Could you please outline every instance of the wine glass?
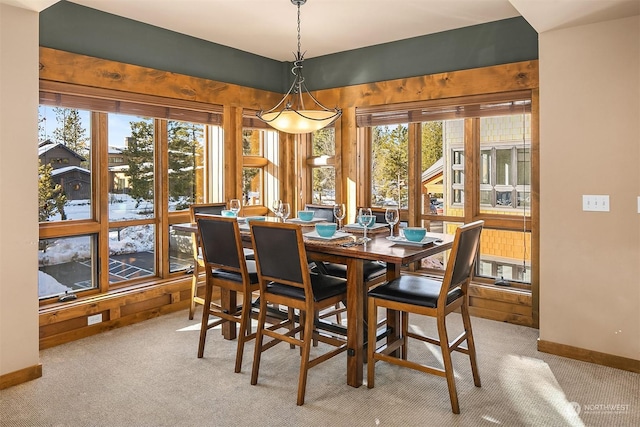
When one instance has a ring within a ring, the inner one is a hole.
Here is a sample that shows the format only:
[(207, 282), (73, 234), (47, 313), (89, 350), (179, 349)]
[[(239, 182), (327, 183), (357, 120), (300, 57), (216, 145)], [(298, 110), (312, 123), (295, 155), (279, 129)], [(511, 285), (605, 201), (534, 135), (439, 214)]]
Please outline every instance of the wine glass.
[(284, 203), (284, 202), (280, 204), (280, 216), (282, 217), (282, 221), (285, 222), (287, 221), (285, 220), (289, 217), (290, 213), (290, 204), (288, 203)]
[(240, 213), (241, 205), (240, 200), (238, 199), (231, 199), (229, 203), (229, 210), (231, 210), (235, 215), (237, 218), (239, 211)]
[(399, 219), (399, 211), (397, 207), (387, 207), (385, 213), (385, 218), (386, 222), (390, 225), (390, 237), (393, 237), (393, 230), (394, 226), (398, 223)]
[(280, 200), (274, 200), (272, 205), (272, 209), (277, 218), (281, 219), (282, 215), (281, 214), (281, 209), (282, 201)]
[(345, 204), (334, 204), (333, 211), (334, 216), (338, 222), (338, 229), (342, 229), (342, 221), (346, 215), (346, 211)]
[(370, 208), (360, 208), (358, 214), (357, 220), (359, 224), (363, 227), (364, 232), (363, 233), (363, 241), (366, 242), (370, 241), (371, 239), (367, 237), (367, 227), (371, 225), (375, 219)]

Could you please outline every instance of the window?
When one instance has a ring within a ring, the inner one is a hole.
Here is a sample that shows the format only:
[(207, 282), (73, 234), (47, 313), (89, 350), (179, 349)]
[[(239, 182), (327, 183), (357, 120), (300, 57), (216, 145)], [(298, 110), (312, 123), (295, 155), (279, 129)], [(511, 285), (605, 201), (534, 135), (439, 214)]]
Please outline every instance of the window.
[(476, 268), (476, 274), (481, 277), (485, 277), (493, 279), (502, 279), (527, 284), (531, 284), (531, 233), (523, 230), (518, 231), (498, 230), (486, 226), (481, 235), (480, 253)]
[(505, 116), (489, 117), (480, 119), (480, 138), (481, 156), (479, 165), (480, 169), (480, 204), (482, 213), (510, 213), (507, 211), (528, 206), (529, 201), (531, 169), (530, 146), (530, 113)]
[(169, 211), (178, 211), (188, 209), (192, 203), (202, 203), (204, 199), (204, 141), (205, 125), (194, 123), (170, 120), (167, 124), (168, 128), (168, 151)]
[(387, 204), (395, 204), (405, 210), (408, 206), (408, 128), (408, 124), (400, 124), (393, 126), (376, 126), (372, 128), (371, 159), (371, 206), (383, 206)]
[[(42, 303), (57, 301), (57, 297), (67, 292), (106, 292), (115, 287), (166, 277), (173, 272), (187, 269), (192, 262), (190, 236), (174, 236), (171, 223), (185, 221), (184, 212), (191, 203), (204, 201), (221, 188), (222, 156), (213, 147), (221, 147), (221, 108), (209, 105), (202, 111), (199, 104), (182, 101), (179, 109), (170, 105), (158, 106), (163, 102), (151, 97), (136, 97), (136, 102), (106, 98), (110, 91), (101, 91), (94, 96), (90, 89), (82, 88), (82, 96), (73, 95), (75, 88), (70, 85), (64, 93), (42, 90), (40, 94), (39, 122), (40, 190), (39, 296)], [(100, 215), (92, 210), (98, 201), (106, 210), (106, 215)], [(99, 183), (92, 182), (93, 175), (107, 178)], [(77, 220), (78, 226), (71, 228), (63, 224)], [(165, 161), (160, 154), (168, 153)], [(157, 226), (168, 222), (168, 227)], [(193, 106), (193, 111), (184, 107)]]
[(39, 139), (38, 143), (39, 163), (39, 222), (89, 219), (93, 217), (92, 206), (92, 185), (91, 156), (92, 148), (90, 111), (58, 107), (52, 108), (41, 104), (39, 108)]
[(145, 218), (153, 218), (154, 214), (155, 153), (154, 124), (154, 119), (135, 116), (108, 114), (108, 122), (109, 146), (119, 148), (124, 164), (109, 168), (111, 191), (109, 195), (109, 205), (108, 209), (110, 222), (133, 220), (137, 220)]
[[(458, 224), (485, 218), (483, 238), (487, 243), (481, 247), (480, 257), (483, 262), (478, 264), (477, 276), (485, 277), (488, 283), (499, 277), (528, 284), (531, 279), (526, 267), (531, 255), (530, 220), (531, 186), (531, 102), (529, 91), (466, 97), (457, 99), (428, 101), (368, 107), (356, 110), (357, 126), (369, 128), (371, 143), (371, 205), (382, 204), (391, 195), (405, 207), (412, 207), (421, 213), (422, 225), (433, 231), (454, 232)], [(413, 151), (421, 153), (420, 168), (411, 176), (400, 168), (404, 165), (417, 162), (406, 154)], [(438, 270), (440, 263), (430, 260), (421, 267)], [(403, 185), (411, 195), (421, 195), (420, 199), (410, 200), (403, 191)], [(421, 185), (420, 190), (410, 187), (417, 184)]]
[(335, 169), (333, 165), (335, 160), (335, 128), (329, 127), (313, 132), (311, 136), (312, 156), (308, 164), (311, 169), (312, 195), (312, 203), (318, 205), (334, 205), (336, 196)]
[(49, 239), (40, 239), (38, 250), (38, 267), (39, 271), (38, 282), (38, 292), (40, 300), (68, 293), (75, 293), (80, 291), (93, 289), (97, 288), (96, 273), (96, 262), (97, 248), (95, 235), (80, 235), (71, 237), (60, 237)]
[(263, 195), (264, 193), (264, 172), (263, 167), (267, 165), (267, 160), (262, 156), (264, 144), (265, 131), (257, 129), (244, 129), (242, 133), (243, 137), (243, 153), (242, 186), (243, 204), (247, 206), (254, 205), (264, 205)]

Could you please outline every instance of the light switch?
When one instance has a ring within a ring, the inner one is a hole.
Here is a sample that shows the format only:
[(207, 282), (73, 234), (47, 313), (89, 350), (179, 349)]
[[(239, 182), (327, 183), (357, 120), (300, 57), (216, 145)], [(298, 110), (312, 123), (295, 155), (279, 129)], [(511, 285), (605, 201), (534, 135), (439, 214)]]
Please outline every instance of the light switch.
[(595, 211), (606, 212), (610, 211), (609, 195), (583, 195), (583, 211)]

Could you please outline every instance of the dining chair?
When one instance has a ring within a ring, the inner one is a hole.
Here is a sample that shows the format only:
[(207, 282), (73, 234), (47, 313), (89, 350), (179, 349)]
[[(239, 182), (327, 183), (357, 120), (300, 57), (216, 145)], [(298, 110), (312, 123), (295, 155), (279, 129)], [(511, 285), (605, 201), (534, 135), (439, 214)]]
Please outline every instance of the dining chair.
[(334, 215), (333, 210), (333, 205), (325, 205), (305, 204), (305, 210), (312, 211), (314, 212), (314, 218), (321, 218), (328, 222), (337, 222)]
[[(367, 287), (369, 288), (383, 282), (386, 277), (386, 263), (378, 261), (366, 260), (363, 263), (363, 280)], [(322, 273), (346, 279), (347, 269), (345, 264), (324, 262), (323, 265), (324, 269)], [(378, 213), (374, 213), (374, 208), (372, 208), (372, 212), (376, 217), (376, 223), (380, 222), (380, 218), (382, 222), (386, 223), (384, 217), (384, 211), (383, 209), (381, 218)]]
[[(371, 207), (372, 214), (375, 216), (375, 224), (384, 224), (388, 225), (385, 215), (386, 213), (386, 207)], [(393, 232), (394, 236), (397, 236), (399, 231), (400, 225), (400, 220), (394, 226)], [(356, 208), (356, 212), (359, 212), (360, 207)], [(400, 208), (399, 211), (400, 214)]]
[[(189, 315), (189, 319), (192, 320), (195, 312), (196, 304), (202, 305), (204, 302), (204, 298), (198, 296), (198, 288), (200, 283), (199, 279), (201, 273), (204, 269), (204, 264), (197, 233), (192, 240), (192, 248), (194, 260), (190, 301)], [(190, 204), (190, 219), (191, 223), (196, 223), (196, 214), (221, 215), (222, 210), (226, 210), (226, 203), (222, 203)]]
[[(451, 355), (454, 350), (469, 355), (472, 373), (475, 386), (481, 386), (476, 357), (476, 353), (469, 312), (469, 302), (468, 289), (478, 251), (480, 236), (484, 222), (478, 221), (461, 226), (457, 230), (443, 279), (441, 280), (415, 275), (403, 275), (368, 291), (368, 343), (375, 342), (378, 308), (384, 308), (399, 311), (401, 330), (397, 339), (376, 349), (372, 344), (367, 347), (367, 388), (374, 388), (375, 363), (379, 360), (427, 373), (446, 377), (451, 405), (453, 413), (460, 414)], [(440, 346), (442, 355), (444, 369), (408, 360), (408, 348), (409, 338)], [(436, 318), (438, 338), (433, 338), (409, 329), (409, 313)], [(452, 341), (449, 341), (446, 324), (446, 316), (458, 309), (461, 313), (464, 331)], [(399, 357), (392, 355), (399, 350)], [(466, 348), (462, 345), (466, 341)]]
[[(367, 261), (363, 262), (363, 280), (368, 287), (375, 285), (384, 281), (386, 274), (386, 264), (376, 261)], [(315, 271), (321, 274), (330, 275), (346, 279), (346, 265), (337, 263), (325, 262), (317, 262)], [(331, 222), (336, 222), (333, 212), (333, 207), (329, 205), (306, 205), (305, 209), (316, 211), (314, 217), (321, 217), (326, 219)], [(332, 310), (321, 314), (320, 317), (323, 318), (335, 315), (337, 316), (338, 323), (341, 323), (340, 313), (346, 310), (343, 303), (341, 308), (337, 306)]]
[[(315, 328), (315, 313), (346, 298), (346, 280), (330, 276), (310, 273), (301, 229), (298, 225), (287, 223), (251, 222), (250, 226), (257, 267), (260, 290), (260, 305), (251, 380), (252, 385), (257, 385), (262, 353), (281, 342), (300, 347), (301, 357), (297, 398), (297, 405), (304, 405), (308, 369), (347, 350), (346, 338), (321, 332)], [(296, 326), (295, 318), (290, 317), (266, 328), (267, 304), (275, 304), (297, 310), (299, 319)], [(310, 352), (314, 338), (335, 348), (311, 359)], [(265, 336), (271, 339), (264, 343)]]
[[(333, 210), (333, 205), (325, 205), (305, 204), (305, 210), (309, 210), (314, 212), (314, 218), (320, 218), (328, 222), (338, 223), (334, 215)], [(346, 311), (346, 304), (344, 302), (338, 303), (332, 308), (318, 313), (318, 318), (323, 319), (335, 316), (338, 324), (342, 324), (342, 313)], [(312, 271), (319, 274), (326, 274), (331, 275), (327, 268), (339, 270), (340, 266), (325, 262), (315, 261), (312, 260), (310, 265), (312, 266)], [(346, 274), (338, 275), (338, 276), (346, 279)]]
[[(198, 359), (203, 357), (205, 348), (207, 331), (226, 322), (239, 323), (239, 331), (237, 342), (235, 373), (241, 372), (244, 344), (256, 336), (251, 331), (252, 293), (258, 291), (259, 287), (255, 261), (245, 259), (238, 223), (235, 218), (200, 215), (195, 216), (202, 247), (202, 254), (206, 276), (202, 318), (198, 350)], [(235, 298), (231, 298), (231, 309), (224, 307), (220, 304), (213, 303), (213, 295), (214, 287), (219, 287), (222, 295), (230, 292), (242, 297), (242, 302), (239, 307), (236, 303)], [(218, 317), (217, 321), (210, 322), (210, 316)]]

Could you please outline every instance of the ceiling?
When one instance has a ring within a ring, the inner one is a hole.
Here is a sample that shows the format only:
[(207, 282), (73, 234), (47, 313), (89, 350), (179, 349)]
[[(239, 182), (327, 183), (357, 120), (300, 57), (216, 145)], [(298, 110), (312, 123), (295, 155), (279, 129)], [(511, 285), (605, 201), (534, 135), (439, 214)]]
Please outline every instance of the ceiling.
[[(308, 0), (301, 8), (301, 49), (308, 58), (489, 22), (522, 15), (538, 33), (556, 29), (636, 15), (640, 15), (640, 0)], [(297, 48), (297, 8), (288, 0), (68, 0), (74, 3), (217, 43), (280, 61), (291, 61)], [(0, 0), (3, 3), (36, 11), (40, 11), (54, 4), (57, 0)]]

